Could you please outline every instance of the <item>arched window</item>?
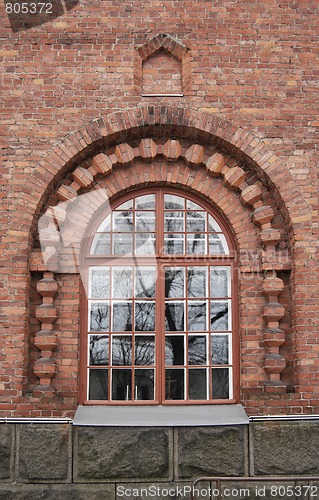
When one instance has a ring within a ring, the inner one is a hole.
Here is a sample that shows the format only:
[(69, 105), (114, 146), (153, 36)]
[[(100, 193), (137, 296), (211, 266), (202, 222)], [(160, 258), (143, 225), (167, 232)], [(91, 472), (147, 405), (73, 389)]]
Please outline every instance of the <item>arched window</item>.
[(88, 238), (85, 253), (85, 288), (87, 292), (83, 310), (84, 322), (82, 371), (83, 385), (82, 402), (89, 404), (194, 404), (236, 402), (237, 387), (236, 334), (236, 287), (234, 254), (231, 250), (232, 241), (223, 223), (202, 200), (180, 191), (159, 188), (135, 192), (119, 199), (97, 224), (93, 234)]

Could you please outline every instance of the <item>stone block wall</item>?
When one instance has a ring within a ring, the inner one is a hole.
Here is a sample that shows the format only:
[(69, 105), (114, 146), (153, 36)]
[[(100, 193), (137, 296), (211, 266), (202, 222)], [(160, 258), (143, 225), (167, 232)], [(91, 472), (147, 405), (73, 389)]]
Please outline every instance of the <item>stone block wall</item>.
[[(26, 500), (30, 498), (61, 499), (96, 499), (117, 500), (130, 497), (130, 492), (144, 489), (137, 498), (144, 499), (147, 489), (152, 487), (153, 498), (163, 498), (166, 490), (176, 490), (176, 495), (170, 498), (178, 498), (178, 488), (189, 487), (194, 479), (204, 476), (234, 476), (233, 488), (249, 488), (251, 498), (256, 498), (256, 488), (266, 488), (264, 498), (273, 498), (270, 488), (275, 484), (267, 480), (267, 476), (314, 476), (319, 475), (318, 449), (319, 445), (319, 420), (291, 422), (256, 422), (244, 425), (193, 427), (106, 427), (74, 426), (70, 424), (12, 424), (6, 423), (0, 424), (0, 499)], [(266, 478), (260, 483), (236, 483), (236, 476), (257, 476)], [(208, 488), (208, 483), (202, 482), (200, 486), (201, 492)]]

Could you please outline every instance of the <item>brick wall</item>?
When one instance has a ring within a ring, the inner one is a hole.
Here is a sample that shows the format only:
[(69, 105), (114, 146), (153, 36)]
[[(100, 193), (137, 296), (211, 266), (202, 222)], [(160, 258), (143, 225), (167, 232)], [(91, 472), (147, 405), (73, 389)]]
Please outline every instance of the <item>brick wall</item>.
[[(285, 315), (279, 322), (285, 333), (285, 342), (279, 350), (288, 363), (281, 377), (289, 392), (274, 394), (265, 391), (266, 374), (262, 367), (267, 350), (262, 342), (265, 320), (263, 309), (266, 302), (258, 267), (246, 269), (241, 284), (241, 375), (242, 399), (249, 413), (315, 413), (319, 411), (317, 326), (319, 315), (317, 304), (319, 277), (317, 269), (318, 213), (317, 147), (318, 141), (318, 5), (315, 1), (285, 3), (271, 0), (260, 2), (160, 2), (144, 5), (123, 1), (120, 6), (109, 1), (97, 2), (83, 0), (63, 16), (27, 30), (13, 32), (2, 3), (1, 7), (1, 69), (3, 73), (0, 130), (3, 162), (0, 167), (1, 194), (1, 296), (0, 411), (5, 415), (73, 415), (77, 402), (79, 322), (78, 276), (56, 276), (60, 289), (54, 300), (58, 318), (55, 325), (58, 342), (54, 354), (58, 368), (52, 382), (57, 395), (54, 399), (31, 395), (39, 380), (33, 374), (34, 364), (41, 352), (32, 344), (41, 324), (34, 316), (42, 300), (36, 288), (44, 270), (41, 266), (32, 265), (37, 244), (36, 224), (46, 207), (59, 202), (56, 192), (63, 185), (71, 186), (75, 181), (72, 172), (80, 166), (93, 172), (92, 158), (101, 151), (117, 158), (113, 163), (121, 176), (113, 182), (112, 194), (127, 189), (127, 179), (137, 185), (158, 180), (185, 186), (211, 199), (221, 184), (222, 173), (207, 182), (207, 157), (219, 151), (245, 170), (247, 184), (262, 187), (262, 204), (273, 208), (272, 228), (280, 230), (281, 238), (276, 250), (289, 250), (291, 269), (276, 269), (285, 286), (278, 299), (285, 308)], [(254, 206), (240, 203), (241, 191), (237, 185), (227, 189), (223, 183), (225, 195), (219, 209), (232, 224), (239, 244), (262, 252), (258, 227), (251, 222)], [(150, 154), (141, 154), (130, 161), (116, 155), (115, 145), (127, 142), (134, 151), (143, 137), (154, 137), (157, 149), (157, 161), (164, 161), (159, 174)], [(184, 97), (141, 98), (143, 88), (160, 90), (163, 86), (155, 69), (159, 63), (165, 83), (180, 82)], [(184, 154), (182, 164), (193, 170), (187, 178), (181, 169), (174, 175), (175, 158), (162, 152), (167, 139), (178, 139)], [(193, 153), (185, 153), (194, 143), (204, 145), (206, 157), (195, 161)], [(101, 174), (92, 185), (95, 189), (104, 182)], [(159, 105), (158, 115), (145, 111)], [(144, 178), (138, 180), (141, 161)], [(124, 112), (118, 119), (112, 112)]]

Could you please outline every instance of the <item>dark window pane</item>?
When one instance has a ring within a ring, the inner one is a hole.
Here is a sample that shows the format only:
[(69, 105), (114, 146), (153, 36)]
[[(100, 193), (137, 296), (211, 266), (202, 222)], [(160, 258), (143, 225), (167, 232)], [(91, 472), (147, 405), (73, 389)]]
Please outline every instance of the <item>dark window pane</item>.
[(135, 340), (135, 365), (155, 365), (155, 337), (152, 335), (144, 336), (146, 335), (135, 335), (134, 342)]
[(155, 249), (156, 245), (155, 234), (151, 233), (136, 233), (135, 244), (135, 253), (139, 255), (151, 255), (155, 254)]
[(109, 268), (91, 268), (91, 287), (90, 294), (91, 298), (110, 298), (110, 272)]
[(211, 232), (222, 232), (222, 230), (221, 228), (215, 219), (210, 215), (208, 215), (208, 230)]
[(210, 296), (215, 298), (222, 298), (230, 296), (229, 284), (230, 286), (230, 267), (210, 267)]
[(188, 335), (188, 365), (202, 365), (207, 364), (207, 340), (206, 336), (200, 335)]
[(205, 298), (207, 295), (206, 285), (207, 281), (207, 268), (201, 267), (188, 267), (188, 297), (198, 297)]
[(141, 267), (136, 269), (135, 273), (136, 277), (135, 286), (135, 297), (148, 298), (155, 297), (156, 275), (156, 267), (149, 267), (145, 268)]
[(135, 376), (134, 399), (136, 400), (154, 400), (154, 369), (135, 369)]
[(132, 392), (131, 393), (132, 387), (132, 369), (112, 369), (112, 400), (131, 400)]
[(184, 300), (179, 302), (165, 302), (165, 331), (184, 331)]
[(204, 234), (196, 233), (198, 234), (193, 234), (189, 233), (188, 235), (187, 233), (187, 254), (191, 254), (200, 255), (206, 254), (206, 235)]
[(132, 336), (122, 336), (112, 336), (112, 364), (116, 366), (132, 366)]
[(133, 273), (132, 268), (128, 267), (115, 268), (115, 266), (112, 270), (113, 279), (112, 284), (112, 298), (131, 298), (133, 294)]
[(109, 233), (106, 233), (102, 234), (96, 234), (93, 239), (92, 244), (91, 250), (91, 254), (96, 255), (108, 255), (111, 253), (110, 242), (110, 235)]
[(212, 254), (228, 254), (229, 252), (227, 243), (225, 238), (224, 235), (218, 234), (210, 234), (209, 237), (209, 253)]
[(136, 231), (141, 232), (154, 232), (155, 230), (155, 212), (151, 211), (146, 211), (142, 212), (136, 211), (135, 216), (135, 221)]
[(90, 302), (90, 331), (109, 331), (109, 303), (103, 302)]
[(181, 235), (175, 234), (165, 234), (164, 237), (164, 253), (169, 254), (184, 254), (184, 236), (182, 233)]
[(155, 209), (155, 194), (149, 194), (151, 195), (146, 195), (140, 196), (135, 199), (135, 205), (136, 209), (145, 210), (151, 209)]
[(185, 297), (185, 268), (177, 268), (171, 267), (169, 268), (165, 268), (165, 297), (172, 298), (181, 298)]
[(113, 331), (132, 331), (132, 302), (118, 302), (113, 304)]
[(124, 233), (113, 233), (113, 253), (116, 255), (121, 255), (132, 254), (133, 252), (133, 236), (132, 234)]
[(207, 369), (189, 369), (188, 373), (189, 379), (189, 400), (204, 400), (208, 399), (207, 382)]
[(184, 231), (184, 212), (180, 212), (177, 211), (173, 212), (164, 212), (164, 231), (173, 233), (178, 232)]
[(211, 335), (212, 355), (212, 364), (216, 365), (221, 364), (229, 364), (229, 341), (227, 335)]
[(210, 325), (211, 331), (226, 331), (229, 329), (228, 312), (228, 301), (211, 302), (211, 314)]
[(165, 335), (165, 366), (181, 365), (185, 364), (185, 335)]
[(89, 365), (108, 365), (109, 359), (109, 336), (99, 335), (90, 335), (89, 342)]
[(205, 232), (206, 228), (206, 212), (194, 212), (188, 211), (187, 214), (187, 231), (190, 232)]
[(89, 400), (108, 400), (108, 370), (104, 369), (89, 369)]
[(188, 331), (207, 331), (207, 302), (202, 302), (188, 301)]
[(225, 368), (217, 368), (212, 370), (212, 386), (213, 394), (212, 392), (213, 399), (229, 399), (229, 369)]
[(185, 399), (184, 388), (184, 369), (165, 369), (165, 396), (166, 400), (181, 400)]
[(113, 213), (113, 231), (122, 232), (129, 232), (133, 231), (133, 213), (132, 211), (120, 212), (116, 211), (114, 212)]
[(135, 302), (135, 331), (155, 331), (155, 302), (143, 302), (137, 301), (139, 302)]
[(165, 209), (174, 210), (184, 210), (185, 206), (185, 199), (181, 197), (173, 195), (168, 194), (164, 194), (164, 207)]

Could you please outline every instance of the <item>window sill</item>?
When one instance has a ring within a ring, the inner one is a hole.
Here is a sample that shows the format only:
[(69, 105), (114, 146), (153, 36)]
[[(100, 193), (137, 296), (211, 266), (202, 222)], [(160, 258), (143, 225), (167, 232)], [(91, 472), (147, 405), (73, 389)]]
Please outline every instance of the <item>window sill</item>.
[(204, 426), (233, 425), (244, 425), (249, 423), (248, 417), (241, 403), (231, 405), (169, 406), (138, 406), (134, 407), (112, 406), (87, 406), (79, 405), (73, 420), (73, 425), (82, 426), (111, 426), (124, 427), (128, 426), (141, 427), (145, 426), (150, 427), (154, 427), (159, 426), (163, 427)]

